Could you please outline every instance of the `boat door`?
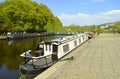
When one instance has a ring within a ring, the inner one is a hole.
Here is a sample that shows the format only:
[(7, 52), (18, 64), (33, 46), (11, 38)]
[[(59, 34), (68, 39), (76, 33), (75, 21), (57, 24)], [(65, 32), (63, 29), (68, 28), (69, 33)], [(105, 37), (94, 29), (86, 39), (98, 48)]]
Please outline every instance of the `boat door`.
[(44, 49), (44, 55), (48, 55), (52, 54), (52, 43), (50, 42), (45, 42)]
[(58, 60), (58, 45), (53, 44), (52, 49), (53, 54), (52, 57), (54, 61), (57, 60)]

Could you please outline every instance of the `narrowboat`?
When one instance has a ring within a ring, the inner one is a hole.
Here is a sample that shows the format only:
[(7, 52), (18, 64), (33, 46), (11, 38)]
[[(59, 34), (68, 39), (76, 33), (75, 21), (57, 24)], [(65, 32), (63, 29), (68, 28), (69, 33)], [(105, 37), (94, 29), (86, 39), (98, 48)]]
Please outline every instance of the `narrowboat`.
[(7, 38), (10, 39), (14, 39), (23, 38), (27, 38), (41, 36), (39, 34), (35, 33), (9, 33), (8, 31), (7, 36)]
[(63, 57), (79, 46), (88, 40), (89, 38), (87, 33), (83, 33), (81, 34), (77, 34), (69, 36), (61, 37), (63, 38), (54, 39), (49, 41), (45, 41), (38, 43), (37, 48), (36, 52), (35, 50), (35, 54), (34, 56), (30, 55), (31, 50), (26, 51), (26, 52), (21, 54), (20, 56), (23, 57), (25, 57), (27, 60), (20, 65), (21, 74), (23, 74), (27, 76), (35, 76), (37, 75), (42, 71), (53, 65), (54, 63), (58, 61)]

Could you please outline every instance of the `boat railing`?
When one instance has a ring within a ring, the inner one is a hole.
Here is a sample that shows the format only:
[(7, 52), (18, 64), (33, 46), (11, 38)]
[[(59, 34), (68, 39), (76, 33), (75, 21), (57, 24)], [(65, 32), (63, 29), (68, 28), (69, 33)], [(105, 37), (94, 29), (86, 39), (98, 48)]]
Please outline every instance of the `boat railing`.
[(46, 64), (46, 67), (50, 66), (51, 63), (53, 63), (52, 56), (52, 54), (48, 55), (47, 55), (43, 57), (39, 58), (39, 59), (43, 60), (41, 66), (45, 66)]
[[(28, 65), (34, 66), (33, 67), (33, 69), (39, 69), (43, 70), (39, 72), (42, 72), (43, 71), (55, 63), (55, 61), (53, 59), (53, 54), (48, 54), (50, 55), (36, 57), (32, 57), (23, 64), (21, 65), (25, 65), (23, 66)], [(33, 74), (35, 75), (29, 74), (31, 71), (30, 69), (30, 71), (28, 70), (26, 74), (24, 75), (26, 75), (26, 79), (31, 79), (36, 76), (39, 74)], [(22, 69), (22, 66), (21, 67)]]
[(48, 54), (50, 55), (36, 57), (31, 57), (31, 59), (25, 63), (29, 64), (27, 65), (33, 65), (35, 69), (36, 68), (45, 68), (51, 66), (52, 63), (53, 65), (54, 61), (52, 57), (53, 54)]

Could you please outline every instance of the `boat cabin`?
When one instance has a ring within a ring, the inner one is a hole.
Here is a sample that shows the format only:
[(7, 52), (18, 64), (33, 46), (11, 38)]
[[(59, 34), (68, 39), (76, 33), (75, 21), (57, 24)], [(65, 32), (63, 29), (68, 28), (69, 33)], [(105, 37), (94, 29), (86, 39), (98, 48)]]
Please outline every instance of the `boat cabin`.
[(52, 55), (53, 59), (57, 59), (56, 60), (62, 57), (69, 52), (75, 48), (83, 43), (88, 40), (88, 36), (85, 34), (81, 35), (75, 35), (66, 37), (58, 38), (60, 39), (55, 39), (50, 41), (46, 41), (42, 42), (37, 45), (37, 50), (35, 51), (35, 55), (36, 57), (43, 56)]
[(58, 49), (58, 45), (54, 43), (52, 42), (54, 41), (44, 41), (46, 42), (42, 42), (37, 45), (37, 50), (35, 51), (35, 55), (36, 57), (41, 56), (46, 56), (52, 54), (53, 58), (53, 59), (57, 60), (58, 59), (57, 55)]

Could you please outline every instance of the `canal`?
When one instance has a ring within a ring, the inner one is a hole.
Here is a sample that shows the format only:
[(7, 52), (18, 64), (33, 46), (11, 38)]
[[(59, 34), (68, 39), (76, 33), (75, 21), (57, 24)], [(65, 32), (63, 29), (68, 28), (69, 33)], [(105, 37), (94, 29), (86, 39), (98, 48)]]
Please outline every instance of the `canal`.
[(28, 39), (11, 40), (4, 40), (0, 41), (0, 79), (18, 79), (20, 74), (19, 67), (20, 63), (23, 62), (24, 59), (19, 56), (20, 54), (30, 49), (33, 51), (31, 52), (33, 56), (35, 49), (36, 51), (36, 47), (37, 43), (38, 43), (45, 40), (49, 40), (59, 37), (57, 36), (47, 36), (45, 37), (29, 38), (30, 39), (26, 38)]

